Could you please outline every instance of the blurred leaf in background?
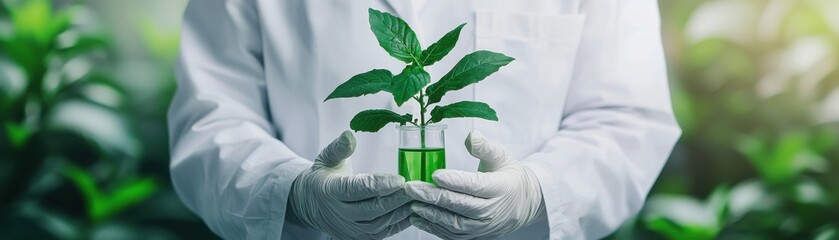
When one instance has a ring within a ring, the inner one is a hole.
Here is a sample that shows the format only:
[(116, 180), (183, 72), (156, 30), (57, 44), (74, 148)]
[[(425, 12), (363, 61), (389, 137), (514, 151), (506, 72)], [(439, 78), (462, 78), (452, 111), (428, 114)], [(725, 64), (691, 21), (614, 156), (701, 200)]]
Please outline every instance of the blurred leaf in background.
[(96, 185), (95, 180), (88, 172), (72, 165), (66, 165), (64, 173), (80, 190), (88, 207), (88, 217), (94, 222), (99, 222), (122, 210), (128, 206), (133, 205), (146, 199), (157, 190), (157, 184), (153, 179), (147, 178), (135, 180), (130, 180), (115, 187), (115, 191), (109, 193), (101, 192)]
[(701, 202), (689, 197), (677, 195), (668, 195), (664, 194), (658, 195), (648, 200), (649, 207), (645, 213), (644, 220), (648, 228), (661, 234), (671, 239), (713, 239), (717, 236), (724, 226), (728, 213), (728, 189), (723, 187), (718, 187), (705, 202)]

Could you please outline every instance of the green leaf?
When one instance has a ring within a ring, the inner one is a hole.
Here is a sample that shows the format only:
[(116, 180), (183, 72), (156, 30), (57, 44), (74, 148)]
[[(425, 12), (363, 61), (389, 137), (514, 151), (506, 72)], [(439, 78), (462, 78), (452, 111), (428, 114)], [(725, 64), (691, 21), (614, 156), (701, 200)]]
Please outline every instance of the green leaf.
[(32, 135), (33, 131), (24, 125), (19, 125), (8, 121), (5, 125), (6, 131), (8, 135), (8, 138), (13, 147), (17, 148), (21, 148), (25, 145), (31, 135)]
[(45, 30), (49, 36), (53, 37), (57, 37), (60, 33), (64, 32), (70, 28), (72, 24), (72, 20), (74, 16), (75, 12), (72, 8), (66, 8), (54, 13), (51, 19), (49, 28)]
[(390, 55), (397, 59), (407, 63), (417, 63), (422, 50), (415, 33), (408, 25), (405, 21), (388, 13), (384, 13), (371, 8), (369, 10), (369, 20), (372, 30), (378, 41), (380, 46), (386, 50)]
[(497, 121), (498, 119), (494, 109), (490, 108), (488, 104), (482, 102), (463, 101), (444, 106), (436, 106), (431, 112), (431, 122), (438, 122), (445, 118), (458, 118), (471, 117), (480, 118), (493, 121)]
[(84, 170), (74, 165), (67, 165), (63, 172), (79, 190), (84, 198), (88, 209), (88, 216), (95, 222), (103, 220), (119, 212), (128, 207), (136, 204), (148, 198), (158, 190), (157, 182), (150, 178), (135, 179), (124, 183), (117, 186), (113, 192), (109, 193), (105, 193), (100, 191), (93, 176)]
[(390, 92), (393, 94), (395, 102), (400, 106), (422, 90), (422, 88), (430, 82), (430, 75), (421, 68), (415, 65), (407, 65), (400, 74), (394, 77), (390, 87)]
[(24, 1), (19, 5), (11, 8), (10, 15), (14, 28), (17, 33), (33, 37), (34, 39), (43, 44), (48, 40), (51, 28), (50, 27), (52, 16), (52, 5), (50, 1), (46, 0), (32, 0), (30, 1)]
[(357, 97), (368, 94), (374, 94), (384, 90), (387, 91), (391, 84), (393, 77), (391, 71), (380, 69), (377, 69), (356, 75), (337, 87), (324, 101), (335, 98), (340, 98)]
[(366, 110), (361, 112), (354, 116), (350, 123), (350, 128), (355, 131), (370, 132), (376, 132), (389, 123), (394, 122), (404, 124), (412, 120), (412, 115), (410, 114), (400, 115), (389, 110), (381, 109), (377, 109), (373, 110)]
[(745, 136), (735, 148), (745, 155), (765, 181), (772, 184), (783, 184), (789, 182), (807, 168), (809, 164), (803, 164), (799, 161), (810, 152), (809, 143), (809, 138), (806, 134), (798, 132), (785, 133), (777, 139), (765, 139), (755, 136)]
[(434, 44), (430, 45), (427, 49), (422, 51), (421, 56), (421, 61), (423, 66), (429, 66), (440, 60), (448, 54), (455, 46), (459, 38), (460, 33), (462, 29), (466, 23), (460, 25), (451, 31), (446, 34)]
[(103, 208), (99, 216), (103, 218), (113, 215), (129, 207), (139, 203), (150, 197), (158, 190), (158, 183), (153, 178), (145, 177), (146, 178), (134, 179), (132, 180), (120, 185), (111, 194), (107, 195), (102, 199), (105, 204), (106, 208)]
[(454, 68), (445, 75), (437, 82), (429, 86), (426, 90), (428, 97), (428, 104), (438, 103), (442, 97), (446, 92), (461, 89), (471, 84), (476, 83), (484, 79), (502, 67), (513, 61), (515, 59), (499, 53), (483, 50), (471, 53), (465, 56), (456, 64)]
[(729, 214), (729, 208), (730, 190), (727, 186), (723, 185), (717, 185), (711, 194), (706, 200), (706, 204), (716, 211), (717, 223), (724, 223), (727, 218)]
[(662, 217), (655, 217), (646, 220), (647, 227), (652, 230), (661, 234), (671, 239), (677, 239), (682, 236), (683, 228), (673, 221)]
[(74, 57), (86, 54), (93, 52), (97, 50), (106, 50), (109, 46), (108, 41), (105, 37), (101, 36), (80, 36), (73, 39), (73, 43), (66, 46), (61, 46), (53, 51), (64, 59), (68, 60)]
[(717, 229), (700, 226), (690, 225), (682, 225), (671, 220), (661, 217), (654, 217), (646, 220), (647, 227), (655, 232), (659, 233), (669, 239), (685, 239), (706, 240), (714, 239), (718, 233)]

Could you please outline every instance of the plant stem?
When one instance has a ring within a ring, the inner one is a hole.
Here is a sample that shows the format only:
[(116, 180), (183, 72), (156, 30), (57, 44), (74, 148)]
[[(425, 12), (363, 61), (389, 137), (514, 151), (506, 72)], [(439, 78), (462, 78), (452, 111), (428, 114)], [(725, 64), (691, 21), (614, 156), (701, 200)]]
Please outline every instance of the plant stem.
[[(425, 117), (426, 107), (424, 100), (424, 95), (421, 89), (419, 97), (420, 113), (420, 125), (421, 149), (426, 149), (426, 138), (425, 133), (427, 124), (425, 124)], [(427, 166), (426, 153), (422, 151), (421, 156), (421, 169), (420, 171), (423, 176), (425, 176), (427, 171), (426, 166)], [(423, 179), (424, 181), (428, 181), (428, 179)]]
[[(424, 100), (424, 94), (422, 90), (419, 91), (419, 97), (414, 97), (415, 100), (417, 100), (420, 106), (420, 126), (421, 146), (422, 150), (426, 148), (425, 133), (425, 128), (428, 124), (425, 119), (425, 115), (427, 106)], [(412, 56), (414, 64), (424, 70), (424, 67), (420, 61), (414, 56)], [(422, 162), (424, 162), (424, 153), (423, 158)]]
[(425, 129), (426, 125), (425, 120), (426, 106), (423, 100), (424, 95), (422, 91), (420, 91), (420, 95), (418, 99), (420, 106), (420, 125), (421, 144), (421, 148), (425, 149), (426, 147), (425, 134)]

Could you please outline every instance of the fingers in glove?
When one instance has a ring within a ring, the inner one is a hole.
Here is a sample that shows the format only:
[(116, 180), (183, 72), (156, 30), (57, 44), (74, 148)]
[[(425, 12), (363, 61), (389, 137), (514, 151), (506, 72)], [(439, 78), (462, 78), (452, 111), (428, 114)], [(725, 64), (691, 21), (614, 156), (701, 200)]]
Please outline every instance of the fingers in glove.
[(393, 225), (401, 223), (414, 213), (413, 212), (409, 204), (406, 204), (390, 212), (376, 218), (372, 220), (366, 221), (360, 221), (355, 223), (366, 233), (375, 234), (382, 232), (387, 229)]
[(503, 177), (503, 173), (464, 172), (466, 171), (447, 169), (441, 169), (434, 172), (432, 176), (438, 187), (483, 198), (491, 198), (498, 197), (508, 192), (512, 186), (508, 178)]
[(444, 209), (433, 205), (422, 203), (413, 203), (409, 206), (412, 212), (432, 223), (442, 226), (451, 232), (456, 233), (472, 233), (477, 231), (482, 226), (487, 225), (489, 220), (479, 220), (468, 218)]
[(383, 239), (387, 237), (389, 237), (398, 233), (411, 226), (411, 223), (410, 218), (406, 218), (401, 221), (393, 225), (389, 226), (385, 229), (379, 232), (374, 234), (370, 234), (371, 239)]
[(485, 209), (489, 202), (489, 200), (462, 193), (440, 188), (425, 182), (412, 181), (405, 184), (405, 188), (408, 195), (413, 199), (422, 202), (438, 206), (467, 217), (475, 219), (481, 219), (486, 218), (488, 214)]
[(491, 172), (513, 163), (513, 159), (502, 145), (488, 141), (480, 131), (472, 131), (467, 137), (465, 141), (465, 147), (470, 154), (480, 160), (479, 171), (484, 172)]
[(468, 234), (460, 233), (455, 233), (437, 224), (432, 223), (425, 219), (417, 216), (412, 216), (408, 219), (410, 219), (411, 224), (422, 230), (434, 235), (443, 239), (470, 239), (470, 236)]
[(349, 176), (343, 176), (331, 179), (326, 182), (325, 190), (328, 195), (338, 200), (345, 201), (357, 201), (377, 197), (389, 195), (401, 189), (404, 184), (404, 177), (398, 175), (378, 173), (376, 174), (360, 174)]
[(377, 197), (354, 202), (340, 202), (338, 207), (342, 208), (342, 212), (345, 213), (348, 218), (354, 221), (371, 221), (392, 212), (393, 210), (405, 205), (412, 200), (405, 191), (401, 189), (391, 194), (383, 197)]
[(315, 166), (323, 166), (331, 168), (340, 167), (344, 160), (350, 157), (356, 148), (356, 140), (353, 134), (349, 131), (344, 131), (342, 134), (321, 151), (315, 160)]

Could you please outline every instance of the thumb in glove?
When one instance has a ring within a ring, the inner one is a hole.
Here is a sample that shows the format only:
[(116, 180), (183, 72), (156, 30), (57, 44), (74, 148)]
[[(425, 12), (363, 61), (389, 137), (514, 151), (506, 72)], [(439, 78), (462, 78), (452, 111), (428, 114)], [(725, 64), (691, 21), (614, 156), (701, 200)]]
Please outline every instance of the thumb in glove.
[(342, 169), (345, 161), (345, 160), (351, 156), (356, 147), (356, 140), (353, 134), (349, 131), (344, 131), (339, 137), (334, 140), (326, 147), (325, 147), (315, 159), (314, 167), (324, 167), (336, 169)]
[(492, 172), (514, 163), (510, 154), (506, 151), (504, 147), (496, 143), (487, 140), (481, 132), (477, 131), (472, 131), (467, 137), (465, 141), (465, 146), (468, 152), (474, 157), (480, 160), (479, 167), (479, 172)]

